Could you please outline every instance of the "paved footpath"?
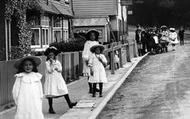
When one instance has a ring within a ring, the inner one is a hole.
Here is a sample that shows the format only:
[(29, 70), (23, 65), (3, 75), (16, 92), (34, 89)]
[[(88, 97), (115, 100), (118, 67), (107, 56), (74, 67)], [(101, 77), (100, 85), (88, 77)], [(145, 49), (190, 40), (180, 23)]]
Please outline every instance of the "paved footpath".
[[(56, 114), (48, 114), (48, 103), (46, 99), (43, 99), (43, 112), (45, 116), (45, 119), (79, 119), (96, 118), (96, 117), (100, 112), (119, 87), (121, 84), (132, 70), (143, 57), (136, 57), (138, 58), (133, 58), (131, 62), (127, 62), (123, 67), (115, 71), (115, 74), (111, 74), (110, 70), (106, 70), (107, 76), (109, 81), (108, 83), (104, 85), (103, 93), (103, 97), (100, 98), (98, 95), (94, 98), (89, 94), (88, 93), (88, 86), (87, 79), (84, 77), (80, 77), (80, 79), (70, 84), (68, 84), (68, 86), (70, 97), (72, 101), (76, 101), (78, 102), (76, 106), (71, 109), (69, 109), (69, 108), (64, 98), (64, 97), (59, 98), (54, 100), (54, 109), (56, 112)], [(15, 107), (10, 109), (3, 112), (0, 112), (0, 119), (14, 119), (15, 109)]]

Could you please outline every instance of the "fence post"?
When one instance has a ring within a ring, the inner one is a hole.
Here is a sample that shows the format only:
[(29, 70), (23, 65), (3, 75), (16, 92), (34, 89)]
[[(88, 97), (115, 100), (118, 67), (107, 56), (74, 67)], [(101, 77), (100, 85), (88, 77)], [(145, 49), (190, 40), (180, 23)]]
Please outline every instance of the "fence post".
[(82, 52), (80, 50), (79, 55), (79, 75), (81, 75), (82, 77), (83, 73), (83, 63)]
[(123, 68), (122, 57), (122, 44), (119, 49), (119, 55), (120, 63), (120, 67)]
[(111, 74), (115, 74), (115, 73), (114, 69), (115, 71), (114, 63), (114, 55), (113, 42), (111, 45), (111, 54), (110, 52), (111, 58), (111, 65), (110, 63), (111, 67)]
[(133, 39), (133, 49), (134, 57), (138, 57), (138, 51), (136, 43), (136, 40)]
[(131, 60), (130, 56), (131, 58), (130, 53), (130, 45), (128, 40), (127, 41), (126, 50), (127, 54), (126, 57), (127, 55), (127, 62), (131, 62)]

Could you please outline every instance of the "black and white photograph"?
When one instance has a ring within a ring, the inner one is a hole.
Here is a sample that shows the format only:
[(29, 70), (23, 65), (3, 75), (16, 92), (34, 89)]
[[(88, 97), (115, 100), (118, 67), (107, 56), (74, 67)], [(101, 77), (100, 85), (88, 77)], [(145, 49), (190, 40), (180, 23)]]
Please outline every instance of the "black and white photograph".
[(0, 0), (0, 101), (0, 119), (190, 119), (190, 6), (190, 0)]

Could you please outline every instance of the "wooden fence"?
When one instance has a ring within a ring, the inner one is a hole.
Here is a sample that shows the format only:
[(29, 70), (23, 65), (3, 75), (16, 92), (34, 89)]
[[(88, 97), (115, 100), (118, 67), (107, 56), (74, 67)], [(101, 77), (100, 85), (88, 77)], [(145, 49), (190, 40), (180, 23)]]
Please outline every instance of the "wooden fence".
[[(15, 62), (15, 60), (10, 60), (12, 61), (1, 61), (0, 64), (0, 108), (4, 107), (4, 106), (13, 102), (12, 93), (12, 88), (15, 80), (14, 79), (14, 74), (16, 73), (16, 69), (13, 67)], [(74, 80), (78, 80), (80, 75), (82, 74), (82, 69), (83, 63), (82, 56), (82, 52), (71, 52), (67, 53), (62, 53), (58, 55), (58, 59), (61, 63), (63, 68), (63, 70), (62, 74), (67, 83), (71, 82)], [(120, 63), (120, 67), (122, 67), (126, 62), (130, 62), (131, 58), (135, 57), (137, 56), (136, 43), (132, 41), (133, 42), (127, 42), (122, 44), (120, 43), (112, 43), (111, 45), (107, 46), (106, 47), (105, 54), (110, 64), (110, 69), (113, 75), (115, 70), (114, 66), (114, 62), (113, 58), (114, 56), (114, 52), (116, 49), (119, 53)], [(43, 56), (42, 58), (42, 62), (38, 69), (40, 73), (45, 74), (45, 65), (46, 57)], [(44, 83), (44, 79), (43, 77), (42, 83)]]

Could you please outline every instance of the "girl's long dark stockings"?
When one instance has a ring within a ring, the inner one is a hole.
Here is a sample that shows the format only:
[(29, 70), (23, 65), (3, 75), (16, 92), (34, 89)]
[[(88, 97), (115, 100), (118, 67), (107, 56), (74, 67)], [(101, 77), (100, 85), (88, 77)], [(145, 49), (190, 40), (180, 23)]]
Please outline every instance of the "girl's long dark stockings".
[(93, 89), (92, 91), (93, 87), (92, 83), (88, 83), (89, 87), (89, 93), (93, 93)]
[(53, 98), (48, 98), (49, 109), (49, 113), (54, 114), (55, 114), (55, 112), (53, 108)]
[[(102, 97), (102, 95), (103, 83), (99, 83), (98, 82), (99, 86), (99, 97)], [(92, 97), (96, 97), (96, 91), (97, 93), (96, 89), (96, 85), (97, 83), (94, 83), (93, 84), (93, 93)]]
[(78, 102), (74, 102), (74, 103), (70, 101), (69, 95), (67, 94), (65, 95), (64, 96), (69, 107), (69, 108), (73, 108), (73, 105), (74, 107), (77, 103)]
[[(73, 105), (74, 107), (77, 103), (78, 102), (74, 102), (74, 103), (70, 101), (69, 95), (67, 94), (65, 95), (64, 96), (66, 101), (69, 107), (69, 108), (73, 108)], [(55, 114), (55, 112), (53, 108), (53, 98), (48, 98), (49, 108), (49, 113), (51, 114)]]

